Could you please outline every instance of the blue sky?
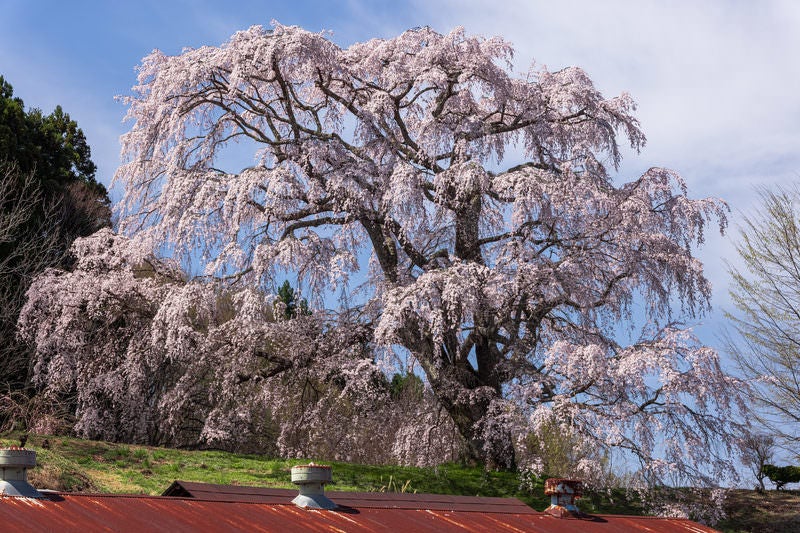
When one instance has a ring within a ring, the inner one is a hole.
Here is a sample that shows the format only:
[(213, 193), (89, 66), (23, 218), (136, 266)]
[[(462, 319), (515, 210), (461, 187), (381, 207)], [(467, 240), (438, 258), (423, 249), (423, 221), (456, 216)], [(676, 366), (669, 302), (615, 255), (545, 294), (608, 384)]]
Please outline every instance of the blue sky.
[(608, 97), (628, 90), (639, 103), (638, 115), (649, 142), (640, 155), (627, 157), (616, 183), (632, 179), (649, 166), (674, 167), (687, 179), (691, 196), (719, 196), (732, 207), (732, 230), (723, 238), (712, 232), (705, 247), (698, 252), (715, 287), (714, 311), (697, 330), (702, 339), (713, 344), (722, 324), (721, 309), (728, 307), (726, 259), (736, 260), (731, 239), (739, 213), (754, 208), (753, 186), (787, 184), (800, 179), (800, 2), (760, 1), (649, 2), (645, 1), (523, 1), (485, 2), (465, 0), (388, 1), (199, 1), (141, 0), (137, 2), (97, 1), (4, 0), (0, 25), (0, 70), (26, 104), (49, 112), (58, 103), (79, 122), (91, 144), (100, 180), (108, 184), (118, 163), (119, 137), (128, 127), (121, 122), (126, 110), (113, 96), (128, 93), (135, 80), (135, 67), (144, 55), (156, 48), (173, 55), (186, 46), (219, 45), (235, 31), (255, 24), (268, 25), (272, 19), (317, 31), (329, 29), (340, 46), (375, 37), (391, 37), (410, 27), (428, 25), (444, 33), (461, 24), (469, 33), (504, 36), (516, 46), (515, 70), (524, 72), (533, 60), (553, 70), (573, 64), (584, 68)]

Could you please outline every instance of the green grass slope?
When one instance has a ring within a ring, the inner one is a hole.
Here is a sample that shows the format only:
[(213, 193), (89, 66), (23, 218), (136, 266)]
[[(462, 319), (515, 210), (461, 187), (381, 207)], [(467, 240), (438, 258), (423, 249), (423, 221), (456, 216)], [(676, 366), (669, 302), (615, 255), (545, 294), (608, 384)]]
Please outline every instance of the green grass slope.
[[(290, 467), (310, 461), (332, 465), (334, 481), (328, 489), (346, 491), (409, 492), (518, 498), (535, 509), (543, 511), (549, 504), (549, 498), (544, 495), (541, 479), (536, 481), (532, 491), (522, 488), (516, 473), (486, 471), (482, 468), (448, 464), (432, 468), (363, 465), (319, 460), (314, 458), (288, 460), (215, 451), (192, 451), (119, 444), (62, 437), (32, 435), (25, 446), (37, 452), (37, 467), (29, 472), (29, 480), (36, 488), (66, 491), (159, 495), (176, 479), (201, 482), (285, 488), (294, 488), (290, 481)], [(730, 491), (726, 506), (727, 518), (716, 526), (722, 531), (733, 533), (758, 532), (800, 533), (800, 491), (768, 491), (763, 494), (742, 490)], [(587, 493), (578, 503), (586, 513), (639, 515), (645, 512), (640, 503), (618, 490), (611, 493)], [(0, 447), (19, 444), (17, 434), (0, 437)]]
[[(543, 510), (549, 505), (549, 498), (543, 494), (542, 480), (537, 480), (532, 491), (522, 488), (518, 476), (512, 472), (498, 472), (454, 464), (446, 464), (431, 468), (361, 465), (311, 458), (290, 460), (215, 451), (192, 451), (119, 444), (62, 437), (47, 437), (32, 435), (25, 446), (37, 452), (37, 467), (29, 472), (29, 481), (38, 488), (67, 491), (146, 494), (159, 495), (176, 479), (212, 483), (291, 488), (290, 471), (292, 466), (312, 461), (332, 465), (334, 482), (328, 486), (330, 490), (357, 491), (411, 492), (519, 498), (534, 509)], [(592, 513), (641, 514), (642, 509), (626, 500), (621, 492), (615, 497), (591, 494), (581, 500), (582, 510)], [(17, 435), (7, 435), (0, 439), (0, 446), (18, 445)]]

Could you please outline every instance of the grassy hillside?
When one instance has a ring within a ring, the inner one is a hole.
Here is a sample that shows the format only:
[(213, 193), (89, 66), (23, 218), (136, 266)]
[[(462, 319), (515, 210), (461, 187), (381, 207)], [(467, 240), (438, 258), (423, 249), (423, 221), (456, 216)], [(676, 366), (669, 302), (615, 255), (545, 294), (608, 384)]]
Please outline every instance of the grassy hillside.
[(782, 491), (768, 490), (762, 494), (749, 490), (733, 490), (728, 495), (726, 502), (726, 511), (728, 517), (715, 526), (722, 531), (733, 533), (800, 533), (800, 490), (790, 490)]
[[(38, 466), (29, 473), (30, 482), (38, 488), (71, 491), (120, 493), (160, 494), (176, 479), (214, 483), (294, 488), (290, 481), (290, 467), (312, 460), (332, 466), (334, 482), (328, 487), (332, 490), (437, 493), (445, 494), (516, 497), (536, 509), (542, 510), (549, 505), (549, 498), (544, 495), (541, 481), (537, 481), (532, 492), (520, 488), (520, 481), (515, 473), (486, 471), (481, 468), (447, 464), (432, 468), (363, 465), (318, 460), (314, 458), (287, 460), (214, 451), (191, 451), (118, 444), (61, 437), (47, 437), (48, 448), (43, 448), (45, 437), (31, 435), (26, 447), (36, 451)], [(588, 512), (638, 514), (642, 512), (639, 506), (626, 500), (621, 492), (613, 498), (603, 495), (588, 495), (582, 501), (582, 508)], [(16, 436), (0, 437), (0, 447), (19, 444)]]
[[(286, 460), (213, 451), (190, 451), (117, 444), (60, 437), (47, 437), (31, 436), (26, 447), (36, 451), (38, 466), (29, 473), (30, 482), (38, 488), (68, 491), (147, 494), (158, 495), (176, 479), (214, 483), (293, 488), (290, 479), (290, 467), (315, 459)], [(316, 461), (332, 465), (334, 483), (328, 487), (332, 490), (436, 493), (444, 494), (516, 497), (538, 510), (546, 509), (550, 499), (544, 495), (541, 481), (536, 482), (533, 492), (521, 489), (517, 475), (509, 472), (487, 472), (480, 468), (449, 464), (433, 468), (361, 465), (327, 461)], [(770, 532), (781, 533), (800, 532), (800, 491), (767, 491), (764, 495), (749, 491), (738, 490), (730, 492), (726, 507), (728, 518), (716, 526), (724, 532)], [(610, 494), (588, 494), (578, 503), (584, 512), (607, 514), (643, 514), (643, 507), (620, 490)], [(0, 439), (0, 446), (17, 445), (17, 436), (8, 435)]]

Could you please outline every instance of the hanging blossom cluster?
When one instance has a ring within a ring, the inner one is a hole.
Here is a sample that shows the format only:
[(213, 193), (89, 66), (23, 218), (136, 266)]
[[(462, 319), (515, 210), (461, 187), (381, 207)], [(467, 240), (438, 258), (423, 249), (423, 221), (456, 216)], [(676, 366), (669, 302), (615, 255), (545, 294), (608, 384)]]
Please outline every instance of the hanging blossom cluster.
[(372, 427), (388, 417), (417, 431), (452, 432), (446, 421), (435, 426), (415, 424), (417, 414), (392, 403), (385, 377), (377, 369), (368, 350), (371, 334), (360, 324), (331, 326), (319, 313), (283, 318), (284, 304), (271, 295), (247, 286), (237, 290), (204, 280), (188, 280), (176, 265), (143, 252), (136, 242), (105, 229), (92, 236), (76, 240), (72, 250), (77, 263), (72, 273), (53, 269), (35, 279), (19, 323), (20, 335), (36, 347), (35, 380), (45, 395), (74, 405), (77, 417), (76, 432), (85, 437), (160, 445), (201, 446), (302, 456), (319, 455), (342, 459), (426, 464), (426, 457), (438, 460), (453, 459), (454, 452), (445, 448), (454, 439), (442, 439), (431, 453), (409, 457), (402, 439), (386, 438), (382, 450), (372, 443)]
[[(620, 142), (638, 150), (645, 143), (629, 94), (606, 99), (582, 70), (574, 67), (552, 72), (535, 67), (519, 76), (512, 72), (513, 49), (504, 39), (469, 36), (461, 28), (444, 35), (425, 27), (341, 49), (325, 35), (274, 23), (272, 29), (256, 27), (236, 33), (222, 46), (186, 50), (174, 57), (155, 51), (143, 60), (132, 95), (124, 97), (132, 127), (122, 138), (124, 162), (114, 180), (126, 190), (119, 207), (121, 232), (150, 250), (169, 248), (179, 257), (202, 258), (206, 275), (249, 287), (273, 284), (283, 271), (292, 271), (317, 304), (352, 280), (361, 282), (358, 304), (371, 344), (395, 351), (424, 374), (426, 387), (459, 435), (468, 457), (499, 467), (537, 461), (523, 442), (547, 424), (610, 454), (617, 449), (641, 460), (643, 476), (654, 482), (674, 473), (708, 480), (721, 471), (741, 429), (732, 422), (738, 408), (737, 383), (721, 372), (715, 351), (700, 344), (676, 319), (690, 319), (707, 310), (711, 291), (700, 262), (692, 254), (709, 226), (724, 230), (727, 207), (719, 199), (691, 199), (679, 174), (656, 166), (628, 183), (612, 182), (621, 159)], [(234, 344), (188, 324), (205, 316), (215, 295), (184, 285), (161, 298), (156, 322), (168, 324), (166, 361), (191, 353), (193, 343), (220, 343), (219, 364), (234, 376), (251, 363), (238, 357), (254, 346)], [(289, 349), (294, 362), (315, 336), (260, 324), (260, 307), (241, 304), (230, 324), (269, 329), (267, 338), (298, 339), (274, 344), (276, 354)], [(341, 372), (335, 379), (342, 391), (366, 386), (361, 371)], [(619, 323), (647, 324), (630, 345), (618, 344)], [(253, 152), (253, 160), (242, 169), (227, 149), (236, 142)], [(352, 338), (318, 327), (324, 338), (345, 343), (330, 348), (331, 353), (347, 353)], [(205, 371), (180, 375), (187, 387), (203, 383)], [(161, 403), (181, 412), (179, 395)], [(166, 290), (153, 279), (153, 291)]]

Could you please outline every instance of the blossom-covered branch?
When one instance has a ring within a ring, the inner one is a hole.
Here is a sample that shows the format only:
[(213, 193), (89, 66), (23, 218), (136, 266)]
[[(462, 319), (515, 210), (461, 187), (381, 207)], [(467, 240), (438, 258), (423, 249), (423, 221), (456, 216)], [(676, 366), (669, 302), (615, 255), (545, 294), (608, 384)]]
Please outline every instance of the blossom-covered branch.
[[(363, 280), (363, 311), (378, 346), (406, 349), (465, 441), (468, 455), (497, 466), (513, 466), (522, 452), (515, 437), (554, 422), (607, 448), (622, 447), (639, 457), (654, 476), (670, 469), (694, 473), (721, 466), (711, 448), (732, 446), (730, 414), (739, 407), (714, 353), (676, 325), (674, 303), (689, 319), (707, 308), (712, 289), (691, 249), (702, 243), (707, 224), (725, 229), (727, 207), (718, 199), (692, 200), (677, 172), (655, 166), (631, 182), (615, 185), (611, 175), (618, 169), (623, 141), (637, 151), (645, 143), (628, 94), (606, 99), (580, 68), (534, 69), (517, 77), (510, 69), (513, 48), (502, 39), (468, 36), (461, 28), (444, 35), (425, 27), (341, 49), (324, 35), (275, 23), (271, 30), (255, 27), (237, 33), (221, 47), (204, 47), (169, 57), (157, 51), (144, 58), (132, 97), (126, 97), (132, 128), (123, 138), (124, 162), (115, 178), (126, 190), (120, 206), (122, 231), (152, 250), (167, 246), (186, 257), (203, 257), (207, 274), (270, 285), (284, 269), (294, 273), (317, 302), (356, 273)], [(617, 345), (618, 324), (631, 320), (647, 324), (637, 343)], [(240, 169), (226, 149), (237, 139), (253, 149), (254, 161)], [(362, 264), (365, 250), (370, 253), (370, 268)]]

